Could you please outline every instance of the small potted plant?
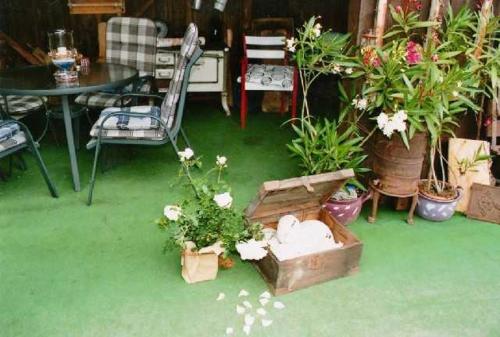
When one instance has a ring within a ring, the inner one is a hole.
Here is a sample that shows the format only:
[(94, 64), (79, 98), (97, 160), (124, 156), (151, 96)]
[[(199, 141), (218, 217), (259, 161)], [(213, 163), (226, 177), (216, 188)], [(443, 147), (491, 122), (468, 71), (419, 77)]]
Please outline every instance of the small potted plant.
[(187, 180), (187, 185), (191, 191), (191, 196), (178, 204), (165, 206), (163, 217), (158, 221), (158, 225), (167, 233), (167, 249), (175, 248), (181, 250), (182, 275), (186, 282), (191, 283), (216, 279), (219, 263), (223, 266), (232, 266), (233, 262), (228, 256), (236, 251), (235, 246), (237, 242), (246, 241), (252, 238), (261, 238), (261, 226), (257, 224), (246, 224), (245, 219), (242, 212), (235, 210), (229, 186), (222, 179), (223, 173), (227, 166), (227, 158), (223, 156), (217, 156), (215, 166), (204, 175), (198, 176), (193, 173), (193, 167), (201, 167), (201, 160), (195, 156), (192, 149), (188, 148), (178, 153), (181, 164), (180, 176)]

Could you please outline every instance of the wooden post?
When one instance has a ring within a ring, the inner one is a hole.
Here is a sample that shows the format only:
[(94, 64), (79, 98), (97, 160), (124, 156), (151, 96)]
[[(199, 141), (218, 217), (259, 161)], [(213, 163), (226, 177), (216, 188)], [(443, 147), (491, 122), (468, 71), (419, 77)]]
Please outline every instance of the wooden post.
[(377, 8), (377, 12), (375, 25), (376, 45), (378, 47), (382, 47), (383, 43), (383, 34), (384, 36), (386, 17), (388, 4), (388, 0), (379, 0), (378, 3)]
[(482, 53), (482, 49), (484, 42), (486, 34), (487, 25), (491, 16), (492, 12), (492, 8), (493, 0), (484, 0), (481, 10), (480, 15), (480, 20), (479, 24), (478, 31), (475, 42), (476, 46), (474, 53), (474, 57), (479, 58)]
[(98, 62), (102, 63), (105, 62), (106, 58), (106, 35), (107, 23), (105, 22), (99, 22), (98, 25), (98, 41), (99, 53)]
[(433, 34), (439, 26), (440, 21), (441, 23), (442, 11), (443, 5), (442, 0), (432, 0), (430, 8), (428, 21), (436, 22), (436, 26), (428, 27), (427, 34), (426, 45), (428, 46), (433, 40)]

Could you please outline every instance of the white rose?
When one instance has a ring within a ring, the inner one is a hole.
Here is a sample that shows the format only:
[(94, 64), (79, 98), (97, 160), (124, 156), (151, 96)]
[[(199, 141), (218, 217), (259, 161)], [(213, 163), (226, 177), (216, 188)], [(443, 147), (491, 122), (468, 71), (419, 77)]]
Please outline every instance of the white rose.
[(225, 156), (221, 156), (217, 155), (216, 158), (216, 165), (221, 167), (225, 167), (227, 162), (227, 158)]
[(233, 199), (230, 194), (229, 192), (226, 192), (221, 194), (215, 195), (213, 199), (219, 207), (224, 208), (230, 208), (232, 204)]
[(172, 221), (177, 221), (181, 215), (181, 208), (177, 206), (169, 205), (167, 205), (164, 209), (164, 214), (166, 218)]
[(386, 125), (387, 124), (389, 120), (388, 115), (383, 112), (382, 113), (381, 112), (377, 118), (377, 124), (380, 129), (383, 130)]
[(189, 159), (193, 158), (194, 154), (194, 152), (191, 148), (187, 148), (183, 151), (179, 151), (178, 154), (182, 163), (183, 162), (186, 160), (190, 160)]

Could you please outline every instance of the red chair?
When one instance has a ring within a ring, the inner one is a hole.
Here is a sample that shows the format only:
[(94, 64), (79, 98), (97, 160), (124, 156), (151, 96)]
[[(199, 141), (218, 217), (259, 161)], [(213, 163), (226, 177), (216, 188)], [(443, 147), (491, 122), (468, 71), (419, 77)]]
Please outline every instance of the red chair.
[[(241, 64), (241, 75), (240, 79), (241, 87), (241, 128), (246, 128), (247, 108), (247, 91), (273, 91), (292, 92), (292, 106), (291, 113), (292, 119), (296, 117), (297, 98), (298, 88), (298, 73), (296, 68), (288, 65), (285, 49), (286, 39), (284, 36), (252, 36), (244, 35), (243, 56)], [(283, 65), (249, 63), (249, 60), (283, 60)], [(285, 110), (285, 103), (284, 94), (281, 97), (281, 113), (283, 114)]]

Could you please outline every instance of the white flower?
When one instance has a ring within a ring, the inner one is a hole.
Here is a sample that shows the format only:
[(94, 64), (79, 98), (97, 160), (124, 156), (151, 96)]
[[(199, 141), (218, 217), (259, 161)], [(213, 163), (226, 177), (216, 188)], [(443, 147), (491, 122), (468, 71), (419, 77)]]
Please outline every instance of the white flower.
[(366, 98), (362, 98), (360, 99), (354, 99), (352, 100), (352, 104), (355, 108), (360, 110), (364, 110), (367, 108), (368, 104), (368, 100)]
[(460, 87), (458, 88), (462, 87), (462, 82), (460, 81), (457, 82), (457, 87)]
[(179, 151), (178, 154), (180, 158), (180, 161), (183, 162), (192, 158), (193, 158), (194, 154), (194, 152), (191, 148), (187, 148), (183, 151)]
[(313, 26), (313, 31), (316, 37), (319, 37), (321, 34), (322, 25), (320, 23), (316, 23), (314, 27)]
[(340, 65), (336, 64), (335, 64), (332, 72), (335, 74), (342, 72), (342, 67)]
[(286, 42), (286, 48), (291, 52), (295, 52), (295, 47), (296, 41), (294, 37), (290, 38), (292, 39), (287, 39)]
[(225, 156), (221, 156), (217, 155), (216, 158), (216, 165), (220, 167), (226, 167), (227, 159)]
[(406, 129), (406, 123), (402, 120), (393, 120), (394, 124), (393, 126), (396, 131), (400, 132), (404, 132)]
[(384, 135), (389, 138), (391, 137), (394, 131), (394, 129), (391, 122), (388, 122), (386, 125), (382, 130)]
[(459, 94), (458, 91), (453, 91), (452, 94), (454, 97), (458, 97)]
[(353, 68), (346, 68), (345, 71), (345, 73), (349, 75), (353, 73)]
[(398, 121), (403, 121), (407, 120), (407, 115), (405, 110), (398, 110), (396, 114), (392, 118)]
[(164, 214), (166, 218), (172, 221), (177, 221), (181, 215), (181, 208), (177, 206), (170, 205), (166, 205), (164, 209)]
[(389, 119), (388, 115), (386, 113), (382, 112), (382, 114), (381, 112), (377, 118), (377, 124), (380, 129), (383, 130), (387, 123), (388, 123)]
[(221, 194), (215, 195), (213, 199), (219, 207), (224, 208), (230, 208), (232, 204), (233, 199), (230, 194), (229, 192), (226, 192)]

